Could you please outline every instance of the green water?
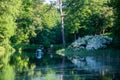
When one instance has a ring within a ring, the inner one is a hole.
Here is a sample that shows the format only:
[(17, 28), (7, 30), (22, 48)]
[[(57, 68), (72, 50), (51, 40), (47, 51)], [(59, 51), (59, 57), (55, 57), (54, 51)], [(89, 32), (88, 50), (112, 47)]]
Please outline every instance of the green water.
[[(63, 65), (63, 57), (56, 54), (55, 53), (53, 59), (52, 57), (51, 59), (49, 54), (45, 55), (44, 56), (42, 59), (36, 59), (35, 56), (34, 52), (22, 53), (14, 53), (11, 57), (9, 61), (8, 59), (8, 63), (1, 62), (0, 64), (4, 64), (0, 67), (0, 80), (120, 80), (120, 76), (119, 78), (120, 72), (120, 67), (119, 69), (120, 63), (120, 58), (119, 51), (114, 51), (113, 55), (110, 51), (100, 51), (102, 55), (103, 53), (106, 55), (100, 56), (101, 55), (95, 56), (89, 56), (93, 58), (93, 65), (99, 63), (100, 65), (95, 66), (85, 69), (81, 67), (77, 67), (72, 64), (66, 57), (64, 58), (65, 60)], [(116, 53), (117, 53), (114, 57), (112, 56)], [(85, 67), (89, 65), (87, 64), (86, 64)], [(94, 67), (96, 68), (93, 68)]]

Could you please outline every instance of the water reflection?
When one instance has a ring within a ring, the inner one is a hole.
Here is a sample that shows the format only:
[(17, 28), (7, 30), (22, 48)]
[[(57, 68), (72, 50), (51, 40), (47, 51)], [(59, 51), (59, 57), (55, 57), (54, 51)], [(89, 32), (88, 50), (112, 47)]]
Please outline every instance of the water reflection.
[[(6, 62), (10, 62), (10, 66), (9, 63), (5, 63), (0, 69), (0, 80), (118, 80), (120, 79), (119, 74), (120, 76), (120, 68), (119, 70), (120, 62), (120, 56), (112, 57), (110, 55), (106, 56), (86, 57), (86, 60), (81, 60), (83, 61), (79, 62), (79, 66), (77, 67), (75, 66), (70, 62), (66, 60), (62, 71), (61, 69), (62, 61), (62, 57), (55, 55), (55, 57), (51, 59), (51, 58), (46, 55), (43, 59), (39, 59), (39, 60), (35, 58), (33, 53), (15, 53), (12, 57), (11, 55), (11, 60)], [(78, 64), (77, 62), (76, 64)]]
[(103, 72), (107, 72), (109, 70), (110, 66), (111, 65), (108, 66), (107, 64), (107, 66), (102, 63), (101, 61), (97, 61), (95, 57), (91, 57), (87, 56), (89, 57), (85, 57), (85, 60), (81, 60), (81, 58), (73, 58), (72, 61), (77, 67), (78, 69), (90, 71), (93, 72), (91, 71), (95, 72), (99, 72), (103, 74), (105, 73)]
[(15, 80), (15, 73), (13, 69), (10, 65), (4, 65), (6, 66), (2, 66), (4, 67), (0, 69), (0, 80)]

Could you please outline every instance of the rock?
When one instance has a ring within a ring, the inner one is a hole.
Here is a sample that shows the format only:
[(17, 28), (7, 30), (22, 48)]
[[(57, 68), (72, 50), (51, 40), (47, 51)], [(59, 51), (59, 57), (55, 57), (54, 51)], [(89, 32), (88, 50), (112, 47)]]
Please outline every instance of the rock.
[(101, 48), (105, 48), (109, 45), (110, 45), (112, 41), (109, 37), (97, 35), (93, 36), (86, 36), (82, 38), (79, 38), (71, 44), (68, 48), (72, 48), (76, 50), (78, 50), (82, 48), (89, 50), (100, 49)]
[(89, 40), (87, 45), (86, 48), (88, 50), (96, 49), (105, 48), (108, 46), (106, 45), (111, 43), (110, 39), (107, 38), (102, 36), (97, 35), (95, 36), (91, 39)]

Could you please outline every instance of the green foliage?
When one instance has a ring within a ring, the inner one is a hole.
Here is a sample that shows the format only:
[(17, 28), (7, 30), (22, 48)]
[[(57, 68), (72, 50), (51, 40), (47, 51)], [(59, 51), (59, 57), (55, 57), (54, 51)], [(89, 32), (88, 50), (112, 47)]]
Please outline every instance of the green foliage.
[(11, 1), (7, 0), (2, 1), (4, 0), (0, 1), (0, 45), (5, 47), (7, 51), (9, 48), (8, 46), (11, 46), (9, 44), (9, 40), (12, 35), (14, 35), (14, 34), (16, 27), (16, 23), (15, 22), (16, 18), (19, 14), (19, 12), (21, 4), (21, 0), (16, 0), (12, 1), (12, 0)]
[[(113, 18), (112, 19), (113, 12), (112, 14), (112, 9), (105, 4), (107, 4), (107, 0), (75, 0), (77, 1), (71, 0), (66, 0), (67, 7), (66, 5), (65, 10), (66, 13), (65, 20), (67, 30), (69, 30), (69, 33), (74, 33), (72, 34), (77, 33), (81, 35), (82, 37), (83, 35), (80, 34), (84, 34), (84, 35), (88, 34), (99, 34), (103, 33), (108, 32), (108, 28), (111, 29), (113, 22), (112, 24)], [(86, 34), (83, 33), (87, 32), (86, 33)]]
[(120, 3), (119, 5), (120, 1), (118, 0), (110, 0), (110, 6), (112, 6), (114, 10), (114, 15), (115, 17), (113, 29), (113, 33), (114, 37), (113, 38), (113, 42), (116, 47), (120, 48), (120, 44), (119, 46), (120, 42), (120, 9), (119, 11), (120, 7)]
[(16, 52), (28, 51), (26, 52), (36, 51), (36, 50), (39, 46), (40, 45), (30, 44), (32, 45), (28, 44), (12, 44), (12, 47), (16, 49)]
[[(50, 29), (56, 26), (57, 25), (56, 22), (57, 24), (60, 20), (60, 16), (57, 10), (54, 6), (48, 5), (43, 5), (37, 4), (40, 6), (36, 6), (39, 8), (37, 10), (36, 8), (36, 12), (38, 13), (36, 13), (38, 17), (37, 18), (39, 17), (41, 20), (43, 28), (49, 28)], [(39, 9), (39, 12), (38, 10)]]
[[(0, 2), (0, 45), (5, 47), (9, 46), (10, 40), (13, 43), (18, 44), (25, 43), (30, 43), (39, 44), (50, 45), (50, 43), (52, 43), (61, 42), (57, 40), (60, 40), (58, 37), (56, 42), (56, 37), (57, 37), (61, 35), (60, 33), (59, 25), (58, 25), (60, 21), (60, 15), (56, 8), (55, 7), (50, 5), (46, 5), (42, 4), (39, 0), (33, 1), (35, 0), (19, 0), (11, 1), (5, 0)], [(58, 28), (59, 30), (57, 30)]]
[[(58, 42), (54, 40), (56, 39), (57, 36), (55, 35), (60, 35), (58, 36), (62, 35), (58, 33), (60, 33), (60, 29), (59, 31), (57, 30), (59, 26), (58, 23), (59, 25), (60, 19), (60, 15), (56, 8), (54, 6), (42, 4), (39, 0), (33, 1), (35, 0), (22, 0), (22, 5), (20, 15), (17, 19), (16, 21), (17, 25), (16, 33), (15, 35), (11, 37), (11, 42), (14, 43), (18, 44), (23, 43), (38, 44), (42, 44), (46, 46), (48, 46), (52, 43)], [(55, 30), (57, 31), (54, 31)]]
[(5, 48), (0, 46), (0, 57), (4, 55), (3, 54), (5, 53)]
[(33, 9), (34, 15), (34, 19), (33, 24), (35, 28), (35, 30), (36, 36), (30, 39), (30, 43), (38, 44), (42, 44), (47, 47), (51, 44), (60, 42), (61, 41), (58, 41), (62, 39), (58, 39), (62, 37), (57, 38), (59, 37), (57, 36), (61, 36), (59, 21), (60, 23), (60, 15), (56, 8), (54, 6), (41, 4), (40, 2), (35, 2), (34, 5), (34, 11)]
[[(6, 48), (11, 46), (9, 44), (11, 40), (11, 42), (17, 44), (41, 44), (47, 47), (49, 47), (50, 44), (58, 44), (62, 43), (61, 30), (60, 24), (60, 20), (61, 20), (59, 11), (52, 5), (47, 5), (42, 3), (38, 0), (16, 0), (12, 1), (6, 0), (0, 2), (0, 45)], [(65, 30), (66, 42), (73, 41), (73, 37), (76, 36), (82, 36), (90, 34), (101, 34), (110, 33), (112, 32), (111, 30), (113, 23), (114, 18), (115, 16), (115, 23), (113, 28), (113, 34), (119, 38), (114, 39), (117, 40), (119, 44), (119, 39), (120, 30), (118, 26), (119, 26), (119, 5), (117, 0), (111, 2), (111, 5), (107, 5), (109, 4), (107, 2), (110, 0), (64, 0), (63, 3), (64, 4), (63, 11), (65, 14)], [(114, 16), (113, 14), (113, 10), (114, 8)], [(109, 6), (114, 6), (112, 7)]]
[[(14, 30), (16, 26), (15, 22), (14, 22), (16, 18), (17, 14), (18, 16), (19, 10), (19, 9), (21, 2), (20, 0), (10, 1), (5, 0), (1, 2), (0, 3), (0, 9), (1, 13), (0, 20), (0, 34), (4, 36), (4, 38), (9, 38), (14, 34)], [(15, 6), (12, 6), (13, 5)]]
[(19, 18), (18, 16), (16, 21), (17, 25), (16, 33), (13, 37), (12, 35), (11, 41), (14, 43), (29, 43), (29, 38), (30, 38), (35, 35), (34, 31), (34, 27), (32, 26), (33, 18), (32, 8), (33, 10), (32, 5), (32, 0), (22, 0), (22, 7), (21, 8)]

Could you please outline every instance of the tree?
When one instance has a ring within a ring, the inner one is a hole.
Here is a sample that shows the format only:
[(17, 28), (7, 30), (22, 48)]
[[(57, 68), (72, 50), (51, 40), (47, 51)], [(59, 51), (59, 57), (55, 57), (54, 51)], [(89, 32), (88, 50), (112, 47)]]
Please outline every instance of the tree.
[(22, 0), (22, 5), (19, 17), (18, 16), (16, 21), (17, 25), (16, 33), (11, 39), (12, 43), (21, 44), (21, 43), (34, 44), (41, 44), (49, 46), (49, 44), (54, 44), (52, 43), (61, 42), (59, 41), (55, 41), (57, 36), (55, 35), (59, 33), (60, 32), (55, 32), (54, 30), (58, 31), (59, 30), (55, 30), (59, 27), (60, 19), (60, 15), (58, 11), (53, 5), (49, 5), (41, 3), (39, 0)]
[(113, 42), (115, 45), (116, 46), (119, 48), (120, 48), (120, 44), (119, 46), (120, 42), (120, 9), (119, 11), (120, 7), (120, 3), (119, 5), (120, 1), (118, 0), (110, 0), (110, 4), (109, 5), (113, 7), (114, 11), (115, 20), (114, 20), (113, 33), (114, 37), (113, 38)]
[(21, 0), (13, 0), (15, 1), (11, 0), (13, 1), (6, 0), (2, 0), (1, 2), (0, 0), (0, 46), (7, 47), (6, 49), (10, 49), (8, 48), (9, 44), (9, 40), (12, 35), (14, 35), (14, 32), (16, 28), (16, 24), (15, 21), (17, 17), (19, 14), (21, 4)]
[[(21, 0), (1, 0), (0, 3), (0, 68), (2, 69), (4, 67), (5, 67), (4, 69), (5, 69), (9, 68), (4, 66), (8, 65), (10, 55), (12, 54), (7, 51), (13, 51), (13, 49), (10, 45), (10, 40), (11, 36), (13, 36), (15, 32), (16, 26), (16, 22), (15, 24), (16, 19), (19, 14), (21, 4)], [(1, 72), (0, 75), (3, 74), (5, 74), (1, 77), (0, 78), (1, 79), (6, 79), (10, 78), (10, 76), (7, 77), (9, 78), (5, 78), (5, 75), (8, 75), (8, 74), (5, 73), (5, 70), (2, 70), (2, 74)]]
[[(83, 36), (87, 34), (99, 34), (107, 32), (107, 30), (109, 27), (110, 29), (113, 23), (112, 22), (113, 19), (112, 16), (113, 15), (112, 10), (108, 5), (107, 7), (107, 0), (66, 0), (66, 4), (67, 4), (65, 8), (65, 9), (67, 16), (65, 18), (66, 25), (65, 25), (67, 29), (68, 31), (69, 29), (69, 33), (76, 34), (76, 33), (80, 35), (81, 36)], [(84, 35), (81, 35), (82, 34)]]
[(56, 30), (59, 26), (60, 20), (60, 15), (58, 11), (53, 5), (48, 5), (40, 3), (42, 2), (34, 1), (34, 5), (33, 6), (34, 10), (33, 11), (34, 15), (33, 20), (33, 25), (35, 28), (35, 30), (36, 36), (30, 39), (30, 42), (33, 43), (38, 44), (42, 44), (46, 46), (50, 46), (49, 45), (57, 42), (56, 39), (57, 37), (58, 39), (57, 33), (60, 33)]
[(33, 11), (32, 13), (33, 9), (33, 6), (32, 8), (33, 4), (33, 1), (31, 0), (22, 0), (22, 5), (21, 9), (20, 14), (17, 18), (16, 22), (17, 24), (16, 34), (13, 36), (12, 35), (11, 41), (14, 43), (29, 43), (29, 39), (33, 36), (35, 35), (34, 32), (34, 26), (32, 25), (33, 23)]

